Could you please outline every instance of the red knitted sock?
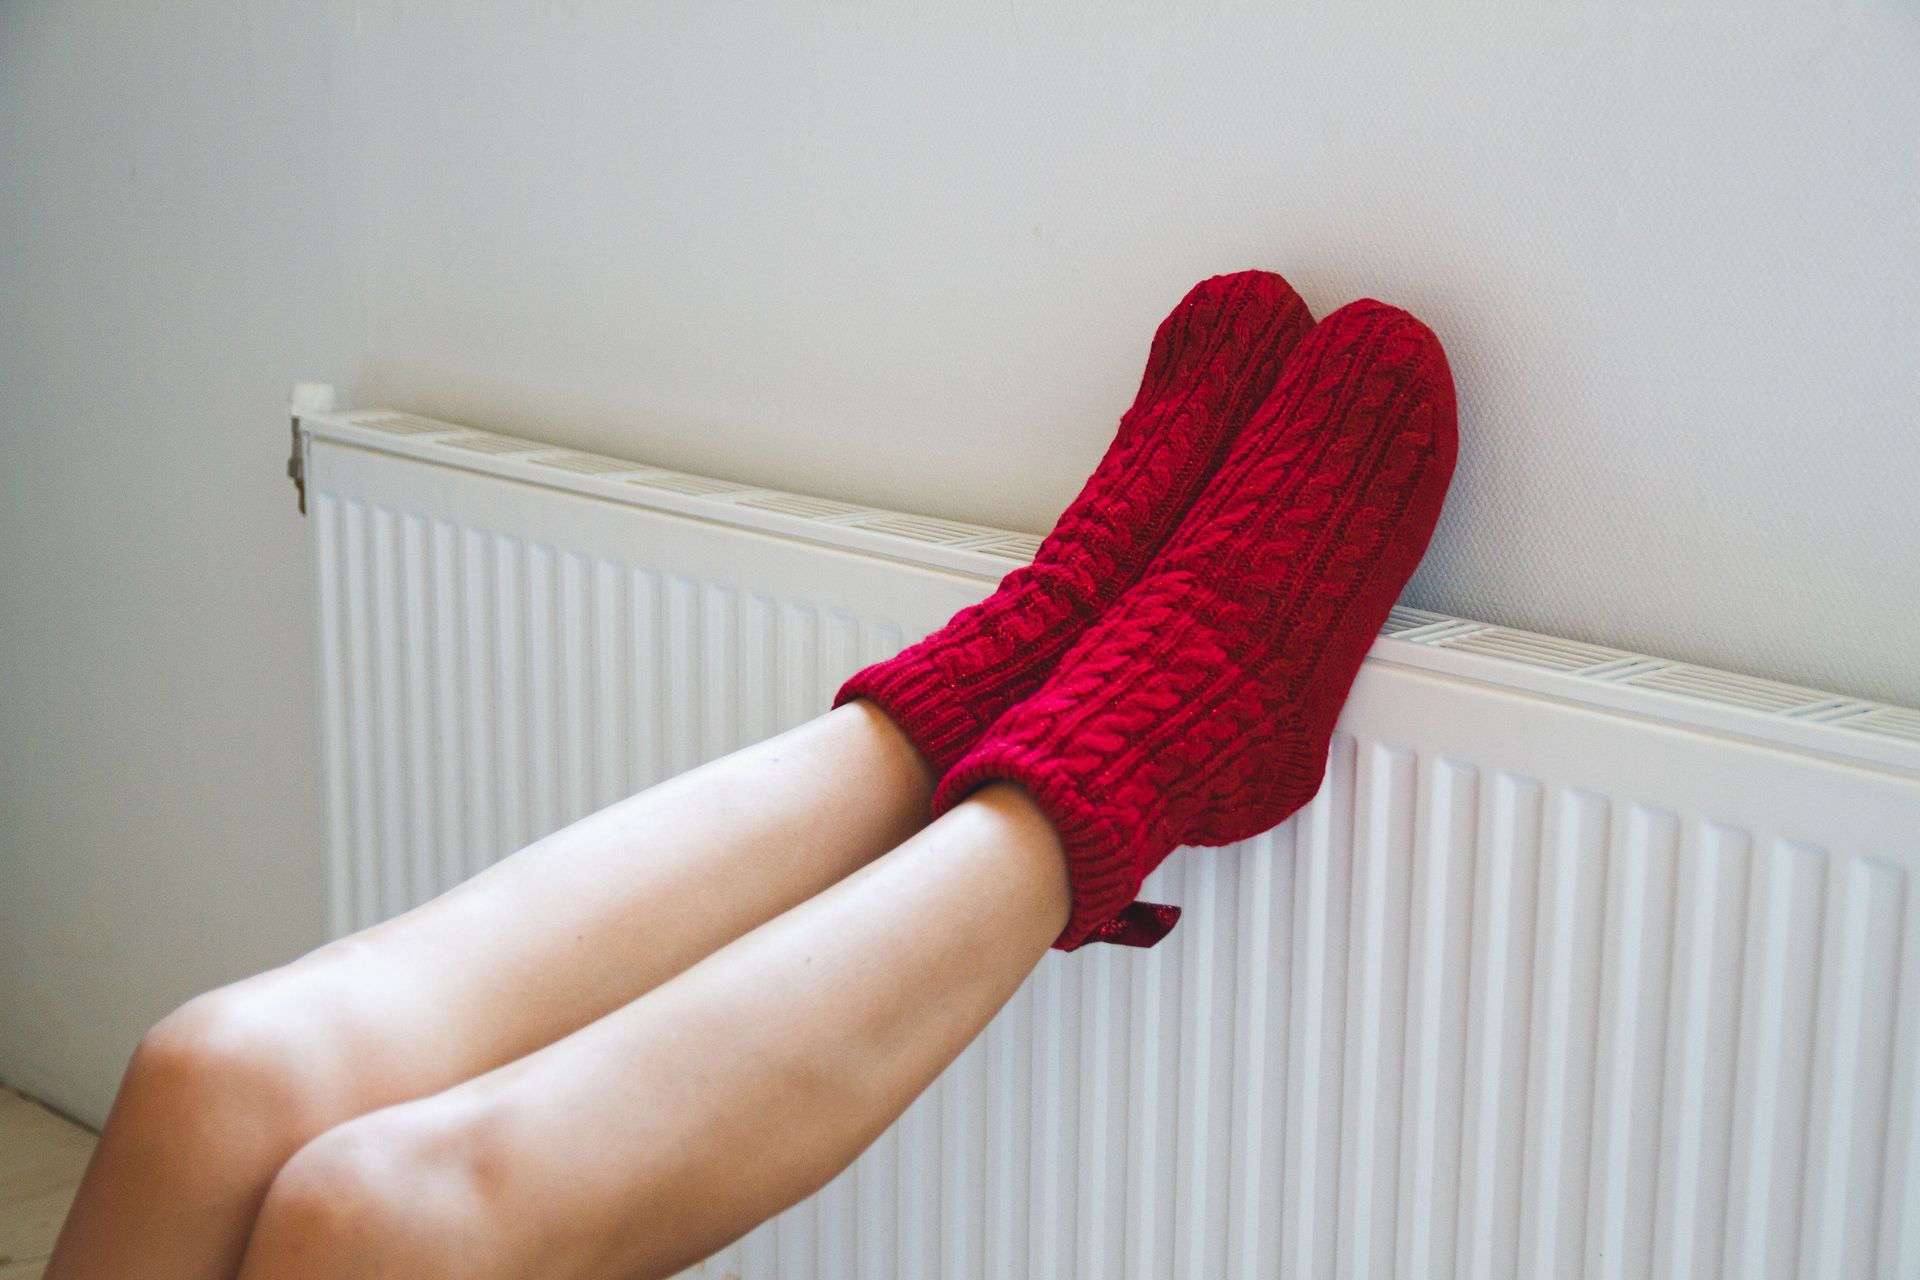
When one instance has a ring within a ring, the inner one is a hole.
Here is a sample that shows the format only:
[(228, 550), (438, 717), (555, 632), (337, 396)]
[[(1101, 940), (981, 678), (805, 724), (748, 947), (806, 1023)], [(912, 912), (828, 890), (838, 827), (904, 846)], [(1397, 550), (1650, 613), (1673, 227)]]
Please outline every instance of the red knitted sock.
[(1334, 722), (1370, 645), (1426, 547), (1454, 466), (1455, 398), (1445, 355), (1429, 329), (1403, 311), (1366, 299), (1333, 312), (1298, 346), (1272, 392), (1239, 433), (1215, 477), (1134, 585), (1082, 633), (1035, 693), (1007, 711), (940, 783), (933, 805), (937, 816), (992, 778), (1019, 782), (1051, 817), (1066, 848), (1073, 894), (1072, 918), (1054, 945), (1068, 951), (1091, 939), (1152, 946), (1171, 927), (1178, 910), (1133, 901), (1142, 880), (1177, 846), (1228, 844), (1268, 830), (1313, 797), (1322, 780)]
[(881, 706), (939, 773), (947, 769), (1006, 708), (1032, 691), (1068, 643), (1136, 577), (1213, 473), (1240, 423), (1270, 389), (1284, 359), (1313, 323), (1307, 309), (1284, 279), (1274, 273), (1251, 271), (1207, 279), (1192, 289), (1156, 331), (1141, 387), (1101, 462), (1029, 564), (1007, 574), (992, 597), (958, 612), (941, 630), (897, 655), (857, 672), (838, 690), (833, 705), (864, 696)]

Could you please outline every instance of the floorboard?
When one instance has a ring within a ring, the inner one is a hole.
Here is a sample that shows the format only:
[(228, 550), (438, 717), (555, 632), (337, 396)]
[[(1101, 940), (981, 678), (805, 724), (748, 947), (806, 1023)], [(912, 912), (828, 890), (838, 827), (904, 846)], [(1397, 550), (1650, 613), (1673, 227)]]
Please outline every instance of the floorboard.
[(38, 1280), (96, 1138), (89, 1131), (0, 1086), (0, 1280)]

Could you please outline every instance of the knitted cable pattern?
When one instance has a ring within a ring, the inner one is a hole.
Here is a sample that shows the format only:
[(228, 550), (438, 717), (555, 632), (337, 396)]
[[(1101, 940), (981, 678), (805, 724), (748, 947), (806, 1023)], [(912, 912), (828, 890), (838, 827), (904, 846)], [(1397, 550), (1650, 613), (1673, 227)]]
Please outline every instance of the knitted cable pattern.
[(942, 629), (899, 654), (853, 674), (834, 696), (835, 707), (857, 696), (873, 700), (896, 722), (938, 773), (948, 768), (1006, 708), (1032, 691), (1065, 648), (1136, 577), (1216, 469), (1237, 427), (1271, 388), (1285, 359), (1313, 323), (1306, 307), (1286, 281), (1271, 272), (1249, 271), (1210, 278), (1195, 286), (1157, 328), (1138, 393), (1096, 469), (1039, 547), (1032, 562), (1005, 575), (992, 597), (958, 612)]
[(1074, 900), (1071, 920), (1054, 945), (1068, 951), (1092, 939), (1151, 945), (1170, 928), (1177, 910), (1133, 902), (1142, 880), (1177, 846), (1229, 844), (1270, 829), (1312, 798), (1320, 786), (1336, 718), (1370, 645), (1429, 541), (1453, 468), (1456, 451), (1454, 390), (1444, 352), (1429, 329), (1404, 311), (1367, 299), (1332, 313), (1302, 342), (1202, 493), (1135, 584), (1081, 634), (1034, 693), (1005, 712), (942, 780), (933, 803), (936, 816), (991, 779), (1018, 781), (1051, 817), (1067, 851)]

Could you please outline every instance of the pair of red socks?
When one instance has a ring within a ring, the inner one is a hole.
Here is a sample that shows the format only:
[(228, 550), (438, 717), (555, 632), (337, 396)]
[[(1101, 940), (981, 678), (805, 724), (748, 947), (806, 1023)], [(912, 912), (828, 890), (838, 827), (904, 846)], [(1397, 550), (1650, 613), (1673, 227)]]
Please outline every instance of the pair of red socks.
[(1456, 448), (1453, 382), (1438, 340), (1409, 313), (1368, 299), (1340, 308), (1316, 325), (1292, 287), (1272, 272), (1242, 272), (1198, 284), (1157, 330), (1140, 390), (1106, 455), (1029, 564), (927, 639), (857, 673), (836, 694), (835, 705), (862, 696), (881, 706), (940, 774), (934, 817), (996, 778), (1020, 784), (1051, 819), (1066, 849), (1073, 900), (1071, 919), (1053, 946), (1067, 951), (1094, 940), (1150, 947), (1170, 930), (1179, 910), (1135, 901), (1142, 880), (1177, 846), (1230, 844), (1272, 828), (1313, 797), (1322, 780), (1334, 722), (1370, 645), (1427, 545), (1452, 472)]

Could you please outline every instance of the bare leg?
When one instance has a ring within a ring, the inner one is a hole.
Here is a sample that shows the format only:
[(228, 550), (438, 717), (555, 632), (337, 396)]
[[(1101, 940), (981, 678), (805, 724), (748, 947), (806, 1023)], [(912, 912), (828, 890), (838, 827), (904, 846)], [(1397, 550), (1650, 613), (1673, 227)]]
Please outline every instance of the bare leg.
[(234, 1273), (259, 1206), (278, 1167), (314, 1135), (364, 1112), (433, 1092), (510, 1061), (622, 1006), (721, 946), (871, 860), (924, 825), (932, 780), (924, 763), (884, 714), (857, 702), (607, 808), (519, 852), (421, 907), (263, 974), (195, 998), (154, 1028), (136, 1051), (46, 1273), (48, 1280), (224, 1280)]
[(370, 1277), (638, 1278), (671, 1275), (822, 1186), (854, 1159), (983, 1027), (1043, 955), (1069, 916), (1065, 863), (1053, 828), (1022, 790), (993, 784), (885, 857), (726, 947), (637, 1001), (514, 1063), (430, 1097), (372, 1113), (325, 1133), (291, 1159), (274, 1183), (247, 1254), (241, 1280)]

